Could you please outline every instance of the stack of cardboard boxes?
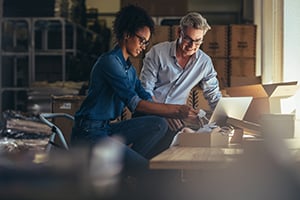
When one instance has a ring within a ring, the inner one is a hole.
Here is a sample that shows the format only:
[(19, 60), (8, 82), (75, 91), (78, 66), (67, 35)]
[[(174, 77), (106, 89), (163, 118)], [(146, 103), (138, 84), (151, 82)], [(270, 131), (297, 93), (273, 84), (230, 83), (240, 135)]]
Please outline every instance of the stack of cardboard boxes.
[(218, 78), (219, 82), (221, 88), (228, 87), (229, 85), (229, 80), (228, 75), (229, 77), (228, 55), (228, 25), (212, 25), (210, 30), (205, 34), (203, 45), (202, 43), (201, 49), (211, 57), (215, 68), (218, 74)]
[(229, 80), (230, 86), (246, 85), (250, 84), (261, 83), (260, 77), (256, 77), (255, 62), (256, 64), (256, 25), (230, 25), (229, 28)]
[(229, 25), (211, 25), (212, 29), (208, 31), (204, 39), (204, 42), (201, 47), (203, 51), (207, 53), (211, 57), (214, 64), (215, 68), (218, 73), (218, 78), (220, 83), (220, 87), (223, 88), (232, 86), (253, 84), (261, 82), (260, 77), (256, 77), (255, 67), (256, 57), (256, 25), (238, 25), (233, 24)]

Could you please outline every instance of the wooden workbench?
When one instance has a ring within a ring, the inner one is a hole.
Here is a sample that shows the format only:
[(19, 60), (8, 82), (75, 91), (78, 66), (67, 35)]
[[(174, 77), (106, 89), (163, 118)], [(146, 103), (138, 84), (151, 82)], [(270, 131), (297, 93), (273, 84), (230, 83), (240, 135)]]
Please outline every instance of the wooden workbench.
[[(196, 147), (178, 146), (174, 146), (168, 149), (156, 156), (150, 160), (150, 169), (178, 169), (182, 170), (209, 169), (221, 169), (227, 166), (242, 156), (245, 152), (244, 147), (251, 144), (258, 142), (262, 142), (262, 140), (246, 140), (243, 145), (228, 145), (228, 147)], [(284, 139), (282, 143), (278, 143), (278, 144), (269, 150), (274, 151), (275, 155), (278, 150), (282, 149), (281, 153), (283, 152), (288, 154), (285, 156), (290, 156), (293, 163), (300, 167), (300, 138), (292, 138), (288, 139)], [(287, 147), (288, 152), (283, 151)], [(285, 145), (280, 147), (279, 145)]]
[(203, 169), (222, 168), (227, 166), (231, 162), (237, 159), (241, 155), (243, 154), (243, 150), (240, 148), (228, 148), (206, 147), (179, 147), (175, 146), (168, 149), (163, 152), (150, 160), (150, 168), (153, 169)]

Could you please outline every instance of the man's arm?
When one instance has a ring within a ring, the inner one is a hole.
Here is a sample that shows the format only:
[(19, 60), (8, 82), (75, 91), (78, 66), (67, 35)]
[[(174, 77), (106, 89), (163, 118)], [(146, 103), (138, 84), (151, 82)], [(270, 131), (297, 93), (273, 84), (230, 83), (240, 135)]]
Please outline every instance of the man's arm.
[(145, 56), (145, 57), (143, 60), (143, 66), (140, 73), (140, 77), (139, 77), (143, 87), (144, 87), (147, 92), (148, 92), (153, 96), (154, 96), (153, 92), (155, 85), (157, 81), (158, 68), (159, 68), (157, 63), (155, 63), (155, 54), (151, 49)]
[(222, 96), (222, 94), (220, 90), (217, 78), (213, 78), (211, 79), (210, 79), (203, 84), (202, 82), (202, 86), (204, 98), (208, 101), (209, 107), (210, 105), (211, 110), (214, 110), (219, 100)]

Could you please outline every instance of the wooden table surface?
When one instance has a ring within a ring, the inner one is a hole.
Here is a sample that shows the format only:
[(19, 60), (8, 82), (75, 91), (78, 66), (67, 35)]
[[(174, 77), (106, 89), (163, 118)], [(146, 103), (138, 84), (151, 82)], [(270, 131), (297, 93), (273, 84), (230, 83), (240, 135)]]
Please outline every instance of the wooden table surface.
[(240, 148), (228, 148), (206, 147), (180, 147), (175, 146), (168, 149), (156, 156), (150, 160), (150, 169), (205, 169), (220, 168), (225, 167), (231, 162), (237, 159), (241, 155), (243, 154), (243, 150)]
[[(168, 149), (156, 156), (150, 160), (150, 169), (181, 169), (185, 170), (196, 169), (218, 169), (223, 168), (227, 166), (231, 163), (236, 160), (244, 154), (244, 150), (242, 146), (239, 145), (235, 146), (229, 146), (227, 147), (190, 147), (174, 146)], [(290, 156), (294, 163), (300, 166), (300, 138), (294, 138), (292, 139), (284, 139), (280, 145), (284, 144), (287, 148)], [(278, 146), (273, 149), (276, 152), (279, 147)], [(245, 145), (248, 143), (253, 143), (253, 141), (249, 141), (243, 145)]]

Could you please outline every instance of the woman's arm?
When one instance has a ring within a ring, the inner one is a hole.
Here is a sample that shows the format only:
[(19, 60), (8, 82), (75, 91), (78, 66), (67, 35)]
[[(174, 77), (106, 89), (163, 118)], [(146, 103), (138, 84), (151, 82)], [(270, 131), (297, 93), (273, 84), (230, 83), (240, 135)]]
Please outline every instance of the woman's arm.
[(194, 109), (186, 105), (168, 104), (158, 103), (141, 100), (138, 104), (136, 108), (136, 111), (148, 114), (153, 114), (165, 117), (171, 118), (184, 119), (186, 118), (195, 119), (197, 118), (197, 114), (198, 112)]

